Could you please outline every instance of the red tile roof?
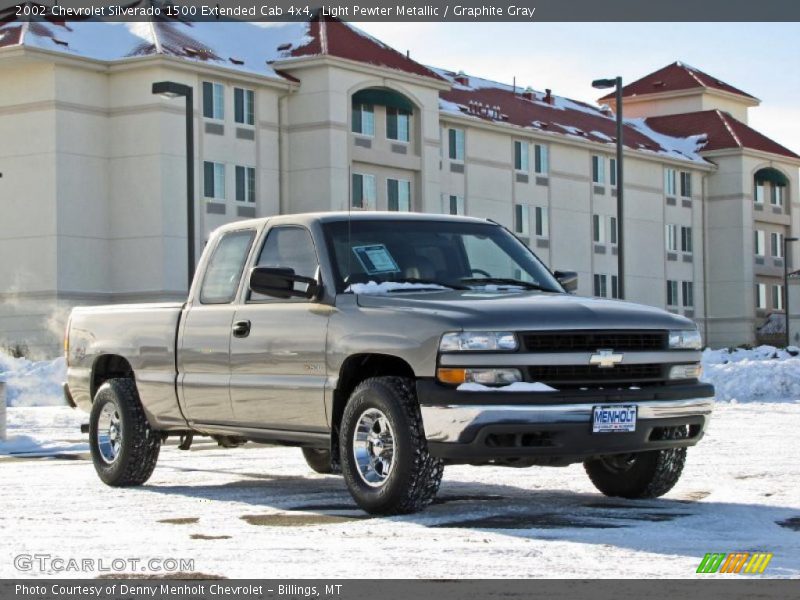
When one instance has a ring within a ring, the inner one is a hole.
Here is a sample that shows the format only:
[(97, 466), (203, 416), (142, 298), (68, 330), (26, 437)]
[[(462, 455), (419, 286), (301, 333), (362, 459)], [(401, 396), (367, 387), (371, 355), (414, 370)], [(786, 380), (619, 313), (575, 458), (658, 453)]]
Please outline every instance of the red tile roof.
[[(552, 133), (613, 146), (616, 142), (616, 121), (612, 114), (584, 103), (546, 93), (518, 88), (462, 74), (439, 70), (438, 72), (452, 84), (452, 90), (440, 92), (441, 107), (444, 111), (494, 122), (506, 123), (542, 132)], [(625, 146), (636, 150), (660, 153), (676, 159), (703, 161), (694, 151), (699, 143), (695, 144), (693, 140), (672, 140), (666, 139), (656, 140), (636, 128), (635, 123), (630, 122), (624, 126), (623, 137)]]
[(437, 79), (441, 79), (436, 73), (369, 35), (338, 19), (318, 15), (311, 19), (308, 35), (312, 39), (301, 46), (294, 47), (286, 52), (289, 57), (327, 55), (402, 71), (416, 75)]
[(718, 110), (712, 110), (648, 118), (644, 122), (654, 131), (664, 134), (677, 137), (688, 137), (694, 135), (705, 134), (707, 140), (701, 151), (709, 151), (734, 148), (746, 148), (784, 156), (800, 160), (800, 156), (733, 117), (729, 113)]
[[(675, 62), (623, 87), (623, 93), (624, 97), (636, 96), (697, 88), (714, 89), (731, 93), (753, 100), (757, 100), (755, 97), (708, 74), (680, 62)], [(613, 99), (613, 92), (602, 97), (600, 101)]]

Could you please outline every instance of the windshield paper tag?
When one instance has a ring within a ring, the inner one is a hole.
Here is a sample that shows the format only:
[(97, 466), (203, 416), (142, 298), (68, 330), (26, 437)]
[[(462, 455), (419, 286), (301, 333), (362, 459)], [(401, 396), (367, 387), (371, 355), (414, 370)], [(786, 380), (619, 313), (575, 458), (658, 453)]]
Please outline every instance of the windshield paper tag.
[(384, 244), (377, 244), (373, 245), (352, 247), (352, 249), (367, 274), (372, 275), (382, 273), (400, 272), (400, 269)]

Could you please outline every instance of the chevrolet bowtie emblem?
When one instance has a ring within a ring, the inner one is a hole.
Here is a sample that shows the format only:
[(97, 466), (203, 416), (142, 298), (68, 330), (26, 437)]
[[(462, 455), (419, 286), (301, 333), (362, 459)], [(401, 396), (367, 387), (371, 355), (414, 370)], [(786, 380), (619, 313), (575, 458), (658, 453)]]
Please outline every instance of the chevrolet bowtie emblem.
[(599, 366), (599, 368), (612, 368), (623, 361), (623, 353), (615, 354), (613, 350), (609, 349), (598, 349), (597, 353), (590, 356), (590, 364)]

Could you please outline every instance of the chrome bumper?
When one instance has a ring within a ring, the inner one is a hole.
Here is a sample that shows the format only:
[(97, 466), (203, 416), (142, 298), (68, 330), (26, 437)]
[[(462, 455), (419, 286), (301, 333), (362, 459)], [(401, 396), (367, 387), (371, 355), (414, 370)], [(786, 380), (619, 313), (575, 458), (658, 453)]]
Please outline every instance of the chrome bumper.
[[(601, 403), (535, 405), (504, 404), (488, 405), (451, 404), (447, 405), (421, 405), (422, 420), (428, 442), (459, 443), (463, 439), (465, 432), (492, 425), (514, 425), (591, 424), (593, 407)], [(697, 416), (704, 416), (706, 421), (713, 410), (714, 403), (713, 398), (705, 397), (693, 399), (642, 401), (630, 400), (618, 402), (602, 402), (602, 404), (636, 405), (638, 420), (669, 419)]]

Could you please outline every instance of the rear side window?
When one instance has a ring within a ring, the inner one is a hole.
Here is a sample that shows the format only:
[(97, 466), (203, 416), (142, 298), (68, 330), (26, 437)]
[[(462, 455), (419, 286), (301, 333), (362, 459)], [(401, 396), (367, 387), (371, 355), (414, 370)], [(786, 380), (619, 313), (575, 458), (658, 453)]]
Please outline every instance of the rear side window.
[(200, 301), (204, 304), (226, 304), (234, 300), (242, 274), (255, 234), (253, 230), (237, 231), (224, 234), (214, 250), (207, 267), (200, 294)]

